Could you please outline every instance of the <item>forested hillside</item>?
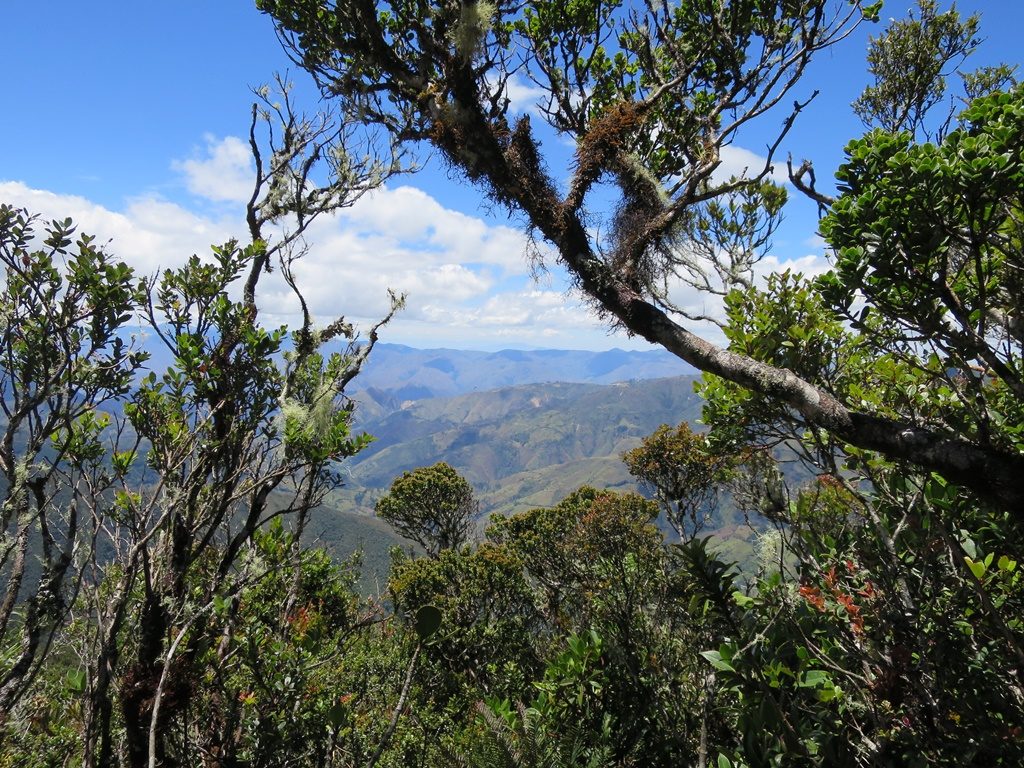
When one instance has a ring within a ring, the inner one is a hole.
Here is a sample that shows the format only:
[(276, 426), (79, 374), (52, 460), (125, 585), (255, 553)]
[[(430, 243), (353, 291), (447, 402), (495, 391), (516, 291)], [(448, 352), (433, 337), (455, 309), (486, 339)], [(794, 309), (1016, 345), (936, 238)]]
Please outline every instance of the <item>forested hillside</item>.
[[(314, 513), (311, 527), (330, 551), (347, 556), (360, 547), (365, 548), (364, 567), (369, 570), (370, 581), (387, 577), (386, 549), (396, 543), (388, 528), (365, 519), (396, 477), (442, 458), (470, 482), (479, 504), (472, 526), (476, 536), (482, 533), (491, 514), (508, 515), (554, 504), (584, 485), (621, 491), (640, 490), (637, 479), (630, 474), (622, 457), (659, 426), (681, 420), (695, 422), (700, 412), (701, 399), (694, 393), (694, 376), (603, 385), (558, 383), (525, 385), (445, 398), (420, 399), (374, 419), (359, 418), (364, 392), (356, 392), (356, 427), (374, 436), (374, 441), (346, 463), (343, 486), (326, 496), (323, 507)], [(743, 525), (732, 506), (708, 522), (706, 533), (714, 533), (725, 527), (733, 556), (748, 559), (755, 530)]]
[(693, 377), (599, 385), (559, 383), (527, 385), (451, 397), (417, 400), (375, 419), (357, 419), (358, 427), (374, 436), (374, 441), (347, 464), (346, 487), (339, 493), (364, 511), (372, 510), (372, 501), (401, 473), (432, 463), (441, 457), (460, 471), (476, 489), (483, 513), (521, 511), (534, 505), (553, 503), (581, 485), (618, 488), (633, 484), (620, 457), (661, 424), (696, 420), (700, 410), (700, 400), (693, 390)]

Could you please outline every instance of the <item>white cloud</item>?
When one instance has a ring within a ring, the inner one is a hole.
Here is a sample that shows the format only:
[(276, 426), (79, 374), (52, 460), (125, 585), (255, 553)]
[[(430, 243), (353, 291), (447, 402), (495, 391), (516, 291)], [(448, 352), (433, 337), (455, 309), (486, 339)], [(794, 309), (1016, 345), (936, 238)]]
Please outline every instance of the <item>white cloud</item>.
[[(447, 208), (424, 191), (407, 185), (381, 189), (360, 199), (353, 207), (315, 221), (306, 234), (308, 249), (295, 268), (297, 278), (317, 322), (325, 323), (342, 314), (363, 327), (383, 316), (389, 308), (388, 289), (408, 293), (407, 307), (385, 332), (384, 339), (423, 346), (551, 346), (599, 349), (617, 345), (639, 348), (647, 345), (618, 333), (611, 338), (606, 327), (577, 297), (566, 295), (563, 273), (556, 266), (541, 285), (531, 279), (525, 257), (527, 239), (520, 230)], [(23, 206), (45, 218), (73, 217), (81, 230), (111, 243), (111, 251), (145, 275), (180, 264), (193, 253), (208, 254), (210, 244), (244, 236), (245, 228), (240, 212), (228, 218), (218, 206), (215, 213), (200, 213), (152, 194), (131, 198), (117, 211), (80, 197), (33, 189), (18, 182), (0, 182), (0, 200)], [(204, 156), (174, 163), (191, 191), (214, 202), (237, 201), (249, 195), (248, 153), (241, 139), (230, 137), (218, 141), (208, 137)], [(262, 280), (259, 296), (266, 322), (296, 322), (299, 304), (276, 271)], [(759, 276), (787, 267), (817, 275), (828, 266), (821, 252), (786, 261), (768, 256), (756, 269)], [(678, 284), (671, 293), (676, 302), (692, 310), (720, 316), (720, 301)], [(731, 147), (725, 155), (731, 173), (758, 166), (759, 158), (752, 152)]]
[[(427, 194), (413, 187), (397, 187), (363, 198), (352, 208), (316, 221), (307, 233), (308, 250), (295, 265), (296, 278), (317, 321), (323, 324), (342, 314), (363, 327), (385, 315), (389, 307), (388, 289), (408, 293), (407, 307), (385, 332), (385, 340), (416, 344), (485, 347), (527, 345), (601, 348), (609, 345), (602, 324), (562, 292), (557, 274), (551, 277), (555, 287), (543, 290), (529, 278), (522, 232), (448, 209)], [(194, 253), (210, 254), (209, 245), (244, 235), (245, 227), (240, 215), (233, 218), (195, 213), (176, 203), (151, 195), (130, 199), (118, 211), (80, 197), (31, 188), (19, 182), (0, 182), (0, 200), (27, 208), (44, 219), (72, 217), (81, 232), (93, 233), (115, 257), (126, 261), (144, 275), (181, 264)], [(266, 323), (294, 323), (298, 316), (298, 302), (277, 271), (262, 278), (258, 296)]]
[[(422, 317), (426, 306), (439, 305), (458, 307), (467, 303), (478, 306), (493, 291), (498, 280), (525, 276), (525, 239), (520, 232), (445, 208), (427, 194), (410, 186), (379, 190), (335, 215), (318, 219), (306, 233), (310, 248), (294, 270), (311, 309), (321, 318), (344, 313), (364, 318), (376, 318), (388, 311), (388, 288), (408, 296), (404, 317)], [(266, 298), (271, 305), (294, 307), (295, 301), (282, 285)]]
[[(761, 173), (765, 166), (766, 158), (750, 150), (733, 145), (726, 145), (721, 148), (719, 158), (721, 162), (711, 178), (717, 183), (723, 183), (733, 176), (740, 177), (752, 177)], [(775, 160), (768, 177), (780, 184), (788, 183), (787, 173), (785, 163)]]
[(762, 282), (769, 274), (789, 270), (795, 273), (800, 273), (806, 278), (812, 278), (822, 274), (830, 268), (830, 263), (823, 252), (806, 254), (800, 257), (788, 259), (780, 259), (775, 256), (766, 256), (755, 267), (755, 274)]
[(379, 190), (358, 200), (352, 207), (341, 212), (337, 218), (346, 231), (354, 231), (368, 237), (379, 237), (393, 246), (416, 250), (416, 263), (426, 260), (491, 266), (510, 274), (522, 273), (527, 242), (522, 232), (509, 226), (488, 223), (480, 219), (445, 207), (421, 190), (408, 185)]
[(242, 227), (233, 227), (230, 221), (199, 216), (177, 205), (153, 196), (140, 197), (129, 200), (122, 211), (114, 211), (78, 196), (57, 194), (49, 191), (32, 189), (21, 182), (0, 182), (0, 200), (24, 208), (44, 220), (72, 218), (79, 231), (95, 235), (101, 244), (109, 241), (111, 254), (131, 264), (141, 274), (151, 274), (160, 269), (179, 265), (193, 254), (209, 254), (211, 245), (225, 242), (238, 234)]
[(529, 289), (510, 291), (491, 295), (480, 307), (468, 308), (437, 304), (428, 305), (424, 311), (424, 317), (466, 327), (500, 327), (506, 329), (541, 329), (550, 332), (593, 329), (599, 325), (586, 309), (572, 300), (564, 292)]
[(506, 83), (506, 95), (510, 101), (510, 109), (514, 112), (530, 112), (537, 113), (539, 104), (546, 100), (549, 91), (536, 85), (517, 74), (512, 76)]
[(191, 193), (215, 202), (245, 203), (250, 199), (255, 171), (250, 148), (246, 142), (234, 135), (219, 139), (207, 133), (203, 151), (196, 150), (194, 158), (172, 162), (172, 168), (183, 175), (188, 189)]
[(420, 338), (420, 346), (437, 346), (436, 328), (457, 328), (463, 344), (472, 348), (502, 346), (529, 346), (603, 350), (613, 346), (642, 349), (650, 348), (649, 344), (639, 339), (630, 339), (624, 333), (610, 334), (607, 327), (574, 297), (560, 291), (539, 290), (531, 287), (527, 281), (522, 289), (492, 294), (483, 305), (476, 307), (454, 306), (446, 304), (433, 304), (425, 307), (421, 317), (414, 318), (400, 317), (396, 323), (409, 338)]

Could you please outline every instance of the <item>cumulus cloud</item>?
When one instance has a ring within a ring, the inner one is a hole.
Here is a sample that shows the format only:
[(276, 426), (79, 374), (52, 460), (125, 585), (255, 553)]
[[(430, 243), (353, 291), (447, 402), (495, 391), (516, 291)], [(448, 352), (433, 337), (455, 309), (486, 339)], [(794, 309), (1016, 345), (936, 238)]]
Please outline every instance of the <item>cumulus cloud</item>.
[(208, 134), (204, 137), (205, 145), (202, 150), (197, 150), (191, 159), (173, 161), (172, 168), (182, 174), (188, 189), (191, 193), (214, 202), (244, 203), (248, 201), (252, 192), (255, 171), (249, 145), (238, 137), (230, 136), (220, 139)]
[(762, 281), (770, 274), (787, 270), (801, 274), (807, 278), (812, 278), (822, 274), (830, 268), (830, 264), (824, 252), (806, 254), (797, 258), (783, 259), (773, 255), (766, 256), (755, 267), (755, 276)]
[[(422, 191), (410, 186), (380, 189), (333, 216), (319, 218), (307, 231), (308, 250), (294, 270), (310, 308), (319, 316), (337, 315), (343, 312), (366, 318), (378, 317), (388, 309), (388, 289), (408, 295), (405, 317), (422, 317), (427, 306), (458, 306), (482, 303), (502, 280), (525, 278), (527, 267), (524, 257), (526, 241), (522, 233), (504, 225), (495, 224), (446, 208)], [(267, 301), (276, 306), (293, 306), (295, 299), (281, 286)]]
[[(423, 191), (406, 186), (380, 190), (335, 215), (317, 220), (306, 234), (305, 252), (294, 266), (297, 281), (317, 321), (325, 323), (342, 314), (364, 327), (385, 314), (389, 307), (389, 289), (408, 296), (407, 306), (386, 333), (385, 338), (405, 343), (484, 346), (515, 345), (602, 347), (603, 325), (558, 289), (543, 290), (529, 278), (524, 234), (510, 227), (493, 223), (446, 208)], [(194, 253), (210, 255), (210, 245), (245, 235), (242, 217), (196, 213), (181, 205), (150, 194), (130, 199), (117, 211), (84, 198), (31, 188), (19, 182), (0, 182), (0, 200), (26, 208), (44, 219), (73, 217), (79, 231), (94, 234), (115, 255), (146, 275), (181, 264)], [(299, 312), (298, 301), (276, 270), (261, 281), (259, 298), (267, 323), (295, 323)]]
[(623, 334), (610, 334), (606, 325), (602, 323), (575, 297), (562, 291), (538, 289), (525, 279), (521, 289), (494, 293), (480, 306), (472, 307), (437, 304), (426, 305), (418, 318), (399, 318), (398, 322), (410, 338), (420, 338), (420, 346), (437, 346), (432, 329), (449, 327), (457, 328), (463, 343), (472, 347), (492, 347), (496, 344), (514, 346), (529, 346), (600, 350), (613, 346), (636, 348), (650, 348), (646, 342), (628, 338)]
[(547, 99), (549, 94), (547, 90), (536, 85), (516, 73), (506, 82), (506, 95), (510, 101), (510, 107), (513, 112), (538, 112), (538, 105)]
[(44, 220), (72, 218), (80, 232), (95, 235), (100, 243), (109, 243), (111, 252), (143, 274), (151, 274), (161, 269), (182, 264), (192, 254), (209, 254), (211, 245), (225, 242), (245, 230), (241, 223), (197, 215), (178, 205), (154, 196), (145, 196), (129, 199), (122, 211), (114, 211), (79, 196), (64, 195), (44, 190), (33, 189), (20, 182), (0, 182), (0, 200), (24, 208)]
[[(764, 169), (766, 158), (750, 150), (734, 145), (727, 145), (721, 148), (719, 158), (721, 163), (712, 176), (713, 181), (717, 183), (723, 183), (733, 176), (740, 177), (752, 177), (757, 175)], [(775, 160), (768, 177), (780, 184), (787, 184), (788, 180), (785, 163)]]
[[(492, 347), (496, 344), (600, 348), (611, 346), (643, 346), (618, 333), (611, 339), (606, 325), (577, 297), (567, 293), (565, 277), (556, 266), (543, 284), (531, 279), (525, 254), (528, 242), (521, 230), (453, 210), (419, 188), (405, 185), (381, 189), (358, 200), (352, 207), (317, 220), (307, 232), (303, 255), (295, 264), (295, 274), (310, 308), (320, 323), (343, 315), (363, 326), (388, 312), (390, 290), (408, 295), (407, 307), (387, 330), (386, 339), (417, 345)], [(193, 209), (152, 194), (129, 198), (120, 209), (106, 208), (85, 198), (36, 189), (11, 181), (0, 183), (0, 200), (20, 205), (46, 218), (72, 217), (80, 229), (111, 243), (111, 251), (144, 274), (179, 265), (192, 254), (210, 254), (210, 245), (246, 236), (241, 214), (216, 205)], [(236, 137), (217, 139), (208, 135), (204, 149), (194, 157), (171, 164), (193, 194), (212, 203), (239, 202), (248, 198), (252, 172), (246, 143)], [(262, 281), (259, 296), (267, 322), (296, 322), (299, 303), (276, 270)], [(828, 268), (822, 252), (786, 261), (768, 256), (757, 267), (759, 277), (787, 267), (813, 276)], [(670, 292), (676, 303), (693, 311), (721, 317), (721, 301), (678, 283)], [(723, 154), (724, 173), (756, 172), (764, 160), (748, 150), (730, 147)]]
[(595, 328), (595, 321), (589, 312), (563, 292), (525, 288), (523, 290), (502, 292), (490, 296), (482, 305), (473, 308), (455, 307), (438, 304), (426, 305), (423, 315), (428, 319), (435, 319), (461, 326), (501, 327), (507, 329), (539, 328), (552, 332), (562, 329), (568, 331)]
[(507, 274), (522, 273), (527, 243), (523, 232), (508, 226), (486, 222), (479, 218), (446, 208), (422, 190), (409, 186), (380, 189), (358, 200), (352, 207), (339, 213), (336, 224), (344, 232), (357, 232), (361, 237), (380, 238), (393, 246), (415, 252), (416, 263), (441, 260), (450, 263), (481, 265), (496, 268)]

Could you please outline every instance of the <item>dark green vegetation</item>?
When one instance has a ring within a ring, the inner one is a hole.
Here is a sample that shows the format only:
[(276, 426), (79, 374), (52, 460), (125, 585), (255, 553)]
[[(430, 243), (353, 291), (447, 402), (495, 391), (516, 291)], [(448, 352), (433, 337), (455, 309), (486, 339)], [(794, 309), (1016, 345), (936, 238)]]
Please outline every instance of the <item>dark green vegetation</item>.
[[(387, 525), (369, 515), (394, 479), (442, 456), (471, 483), (479, 508), (473, 534), (481, 534), (491, 514), (507, 515), (557, 503), (582, 485), (623, 491), (640, 489), (638, 476), (631, 475), (622, 455), (661, 425), (681, 418), (693, 423), (700, 415), (701, 399), (693, 392), (694, 376), (605, 385), (540, 384), (411, 402), (378, 418), (362, 418), (364, 390), (355, 390), (357, 426), (375, 436), (373, 442), (345, 463), (344, 485), (326, 495), (323, 506), (312, 512), (307, 532), (315, 532), (317, 543), (343, 559), (361, 550), (364, 575), (360, 586), (367, 595), (387, 580), (388, 548), (402, 542)], [(753, 563), (755, 534), (765, 523), (750, 528), (727, 494), (701, 529), (715, 537), (715, 550), (743, 564)], [(783, 472), (797, 483), (809, 474), (792, 458), (783, 465)], [(663, 515), (658, 524), (671, 534), (672, 527)], [(572, 357), (593, 358), (590, 353), (569, 353)], [(477, 376), (489, 375), (477, 369)]]
[[(252, 239), (145, 283), (59, 222), (33, 242), (24, 214), (4, 208), (0, 221), (3, 400), (8, 420), (0, 463), (4, 476), (0, 682), (0, 764), (479, 766), (1016, 766), (1024, 763), (1024, 518), (1024, 296), (1024, 93), (1006, 67), (965, 74), (964, 101), (946, 109), (946, 79), (976, 44), (976, 24), (927, 1), (870, 46), (875, 83), (856, 106), (869, 132), (848, 144), (835, 199), (815, 190), (808, 165), (793, 170), (793, 184), (822, 205), (821, 231), (836, 252), (832, 270), (815, 281), (784, 272), (756, 286), (752, 277), (785, 196), (761, 177), (713, 182), (719, 149), (745, 124), (786, 99), (810, 59), (880, 8), (857, 3), (696, 0), (632, 7), (596, 2), (462, 3), (260, 0), (294, 54), (345, 116), (375, 130), (389, 157), (359, 166), (327, 123), (294, 121), (262, 165), (248, 212)], [(354, 595), (355, 568), (300, 545), (310, 509), (338, 486), (338, 463), (363, 449), (342, 396), (369, 346), (325, 357), (319, 345), (353, 330), (340, 320), (317, 332), (307, 316), (276, 364), (287, 331), (260, 327), (254, 287), (272, 257), (289, 277), (291, 239), (267, 244), (260, 228), (274, 220), (301, 234), (305, 222), (380, 181), (424, 142), (549, 242), (585, 294), (612, 319), (701, 369), (705, 433), (661, 428), (627, 457), (652, 497), (581, 487), (557, 502), (492, 520), (482, 541), (461, 545), (471, 505), (466, 483), (442, 464), (396, 479), (381, 511), (429, 551), (428, 557), (394, 553), (385, 594), (364, 603)], [(543, 117), (578, 147), (568, 186), (554, 183), (528, 118), (515, 118), (501, 92), (514, 70), (532, 77), (551, 94)], [(759, 543), (759, 564), (741, 580), (697, 531), (723, 497), (774, 524)], [(714, 347), (685, 329), (686, 315), (661, 288), (677, 278), (725, 296), (727, 350)], [(130, 309), (140, 306), (173, 354), (172, 366), (133, 384), (139, 357), (116, 339)], [(774, 459), (781, 446), (801, 459), (811, 479), (787, 484)], [(612, 189), (622, 197), (601, 228), (589, 227)], [(327, 187), (307, 183), (319, 157), (331, 158)], [(664, 513), (683, 538), (670, 545), (653, 521)], [(94, 406), (119, 400), (131, 429)], [(28, 552), (42, 551), (42, 568), (26, 583)], [(416, 507), (432, 495), (444, 509)]]
[(404, 537), (418, 543), (430, 557), (436, 557), (445, 550), (460, 550), (469, 542), (480, 506), (474, 497), (472, 486), (447, 463), (440, 462), (430, 467), (424, 467), (405, 473), (394, 481), (387, 493), (376, 502), (376, 513)]

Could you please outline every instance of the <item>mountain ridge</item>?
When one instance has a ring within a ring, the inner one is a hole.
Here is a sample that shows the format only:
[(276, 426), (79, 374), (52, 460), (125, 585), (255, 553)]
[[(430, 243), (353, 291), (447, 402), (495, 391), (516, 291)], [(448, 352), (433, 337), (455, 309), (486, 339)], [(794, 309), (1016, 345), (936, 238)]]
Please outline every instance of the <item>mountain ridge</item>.
[(702, 400), (693, 392), (694, 375), (607, 384), (569, 383), (538, 383), (408, 402), (398, 408), (368, 417), (356, 410), (358, 429), (374, 436), (375, 441), (345, 464), (347, 487), (333, 497), (329, 504), (343, 510), (371, 514), (376, 499), (404, 472), (444, 460), (463, 474), (475, 489), (485, 516), (494, 512), (505, 514), (537, 506), (535, 497), (549, 504), (583, 484), (620, 488), (635, 487), (620, 457), (662, 424), (696, 420)]
[(598, 352), (554, 349), (530, 350), (509, 349), (492, 352), (442, 348), (420, 349), (391, 343), (378, 343), (350, 387), (351, 392), (386, 393), (399, 402), (444, 397), (534, 383), (579, 383), (608, 384), (624, 381), (696, 374), (693, 368), (665, 350), (628, 351), (617, 348)]

